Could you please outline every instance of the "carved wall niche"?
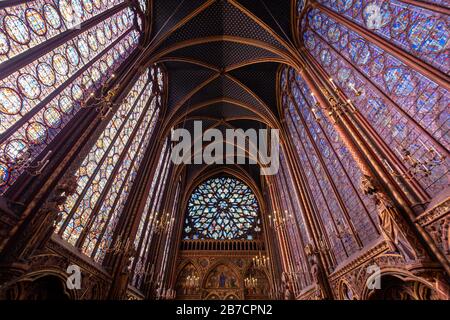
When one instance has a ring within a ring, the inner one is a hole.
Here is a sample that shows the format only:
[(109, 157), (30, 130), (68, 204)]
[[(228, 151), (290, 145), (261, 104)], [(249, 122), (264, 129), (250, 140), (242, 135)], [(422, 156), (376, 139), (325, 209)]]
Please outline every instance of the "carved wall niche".
[(244, 294), (246, 300), (265, 300), (269, 299), (270, 285), (269, 278), (266, 273), (262, 270), (257, 269), (252, 266), (250, 266), (245, 274), (244, 281), (247, 279), (255, 279), (255, 285), (250, 287), (244, 287)]
[(215, 297), (219, 297), (220, 300), (241, 300), (244, 298), (243, 293), (243, 271), (238, 268), (232, 261), (228, 261), (225, 259), (221, 259), (214, 263), (210, 264), (210, 267), (203, 278), (202, 287), (202, 299), (207, 299), (209, 300)]
[(435, 290), (419, 280), (409, 280), (396, 274), (389, 274), (381, 276), (381, 289), (366, 291), (363, 298), (369, 300), (439, 300), (439, 296)]
[(76, 294), (67, 288), (65, 281), (60, 275), (55, 274), (50, 271), (43, 271), (42, 273), (32, 278), (30, 278), (16, 282), (8, 287), (4, 294), (4, 299), (17, 300), (56, 300), (60, 301), (76, 299)]
[(193, 298), (193, 299), (197, 298), (200, 293), (201, 274), (199, 272), (196, 266), (191, 262), (187, 262), (178, 274), (177, 279), (175, 286), (176, 294), (179, 299), (186, 299)]
[[(221, 299), (219, 300), (237, 299), (241, 300), (245, 298), (257, 299), (268, 298), (267, 294), (271, 291), (269, 277), (265, 274), (259, 274), (258, 278), (262, 278), (259, 282), (264, 288), (256, 291), (259, 293), (248, 297), (245, 292), (244, 280), (251, 269), (253, 254), (238, 254), (231, 252), (219, 252), (209, 253), (197, 251), (185, 251), (181, 253), (177, 264), (175, 288), (177, 291), (176, 299)], [(199, 278), (198, 283), (198, 288), (192, 288), (192, 279), (190, 289), (185, 291), (186, 285), (185, 279), (190, 276)], [(263, 290), (266, 295), (262, 294)]]
[(219, 264), (211, 270), (209, 272), (205, 279), (204, 286), (205, 289), (219, 289), (223, 290), (230, 289), (237, 289), (241, 288), (242, 281), (242, 277), (235, 272), (232, 267), (227, 264)]
[[(423, 266), (421, 264), (419, 269), (415, 264), (411, 264), (398, 254), (389, 253), (385, 241), (380, 241), (364, 253), (356, 257), (329, 276), (329, 279), (335, 299), (359, 299), (357, 300), (398, 298), (405, 299), (447, 299), (449, 297), (448, 286), (443, 285), (445, 282), (445, 276), (435, 265)], [(381, 287), (377, 288), (375, 281), (378, 274)]]
[[(81, 256), (72, 250), (69, 250), (51, 239), (46, 247), (38, 251), (28, 259), (26, 272), (15, 277), (0, 290), (0, 298), (9, 299), (23, 299), (27, 300), (56, 299), (87, 300), (107, 300), (111, 282), (110, 276), (99, 266), (89, 263), (88, 259)], [(81, 289), (69, 289), (67, 286), (67, 280), (72, 273), (68, 271), (68, 267), (72, 265), (78, 266), (81, 273)], [(49, 290), (44, 290), (47, 285)]]
[(351, 285), (347, 282), (348, 281), (343, 280), (340, 282), (339, 289), (339, 294), (338, 298), (341, 300), (358, 300), (358, 297), (355, 292)]

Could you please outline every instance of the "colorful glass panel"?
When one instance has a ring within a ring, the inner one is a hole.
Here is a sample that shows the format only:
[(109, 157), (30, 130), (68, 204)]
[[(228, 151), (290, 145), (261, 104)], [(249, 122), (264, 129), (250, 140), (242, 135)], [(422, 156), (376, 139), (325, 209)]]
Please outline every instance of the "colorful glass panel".
[(185, 223), (185, 239), (214, 239), (218, 240), (231, 239), (253, 239), (256, 233), (260, 232), (260, 221), (258, 215), (259, 207), (255, 196), (250, 188), (241, 181), (237, 179), (229, 177), (222, 177), (208, 180), (197, 187), (191, 196), (188, 205), (188, 211)]
[[(28, 62), (21, 56), (14, 60), (15, 71), (0, 73), (0, 161), (8, 167), (9, 175), (4, 175), (1, 183), (0, 192), (4, 194), (22, 173), (24, 169), (20, 162), (24, 155), (31, 162), (46, 148), (80, 110), (82, 101), (88, 98), (89, 94), (97, 90), (132, 52), (138, 44), (139, 36), (133, 23), (134, 12), (128, 7), (124, 6), (103, 19), (78, 32), (68, 34), (66, 42), (55, 47), (49, 46), (35, 54), (35, 61)], [(4, 19), (8, 30), (0, 31), (0, 51), (9, 51), (18, 48), (17, 54), (22, 53), (17, 46), (11, 47), (12, 43), (25, 43), (28, 37), (33, 44), (38, 44), (37, 39), (43, 42), (47, 41), (52, 28), (65, 23), (58, 20), (59, 15), (57, 8), (62, 2), (40, 0), (42, 1), (29, 1), (25, 4), (0, 9), (0, 20)], [(102, 4), (97, 3), (82, 16), (85, 18), (94, 18), (98, 14), (122, 2), (117, 0)], [(119, 21), (122, 28), (107, 39), (100, 35), (105, 34)], [(8, 147), (19, 140), (24, 147), (20, 153), (7, 153), (15, 149)], [(66, 1), (69, 6), (78, 6), (76, 2)], [(0, 71), (2, 67), (3, 57), (0, 55)], [(13, 55), (8, 55), (5, 59), (11, 59)], [(22, 23), (29, 29), (23, 29)], [(78, 7), (84, 11), (86, 7)], [(40, 39), (41, 34), (46, 36)]]
[[(423, 8), (397, 0), (386, 1), (380, 0), (364, 0), (355, 2), (350, 6), (337, 6), (335, 0), (319, 0), (318, 2), (349, 20), (371, 31), (387, 40), (393, 44), (414, 56), (419, 58), (447, 74), (450, 71), (449, 55), (450, 51), (450, 16), (442, 14)], [(335, 30), (339, 33), (339, 28)]]
[(153, 134), (153, 130), (157, 122), (159, 113), (153, 83), (157, 81), (149, 75), (151, 71), (147, 71), (138, 79), (130, 90), (126, 98), (102, 132), (76, 172), (78, 187), (74, 195), (69, 197), (61, 213), (63, 218), (59, 224), (56, 231), (65, 240), (75, 246), (79, 246), (82, 252), (101, 264), (112, 242), (114, 233), (144, 155)]
[[(315, 9), (309, 12), (309, 17), (320, 17), (321, 24), (315, 25), (310, 23), (310, 29), (305, 32), (304, 36), (306, 47), (348, 97), (352, 99), (353, 103), (366, 118), (374, 129), (398, 157), (403, 158), (399, 154), (406, 146), (412, 156), (421, 161), (427, 161), (431, 147), (438, 149), (441, 145), (448, 150), (450, 143), (450, 134), (449, 110), (450, 93), (416, 71), (411, 69), (394, 57), (347, 28), (338, 24), (324, 13)], [(441, 165), (434, 167), (429, 175), (419, 174), (416, 178), (431, 198), (448, 186), (448, 173), (450, 169), (450, 159), (446, 158)], [(334, 37), (329, 37), (329, 26), (335, 26), (339, 31), (339, 40), (335, 41)], [(325, 49), (330, 53), (330, 59), (326, 65), (321, 58), (321, 54)], [(412, 170), (412, 163), (404, 162), (407, 168)], [(360, 95), (355, 94), (359, 89)]]

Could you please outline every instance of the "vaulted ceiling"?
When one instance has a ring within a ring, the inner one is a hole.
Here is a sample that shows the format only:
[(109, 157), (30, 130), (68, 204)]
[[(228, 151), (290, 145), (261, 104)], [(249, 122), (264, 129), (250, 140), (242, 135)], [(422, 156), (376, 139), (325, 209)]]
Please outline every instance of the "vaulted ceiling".
[[(147, 63), (162, 63), (168, 73), (168, 106), (164, 124), (166, 131), (175, 126), (192, 127), (193, 120), (203, 120), (204, 129), (211, 127), (225, 129), (229, 127), (246, 129), (267, 126), (277, 128), (279, 124), (276, 95), (276, 79), (280, 64), (292, 64), (295, 49), (291, 26), (291, 16), (293, 1), (287, 0), (154, 0), (152, 6), (153, 17), (152, 38), (146, 50)], [(247, 166), (246, 171), (255, 176), (257, 169)], [(192, 166), (191, 170), (203, 170), (199, 167)]]

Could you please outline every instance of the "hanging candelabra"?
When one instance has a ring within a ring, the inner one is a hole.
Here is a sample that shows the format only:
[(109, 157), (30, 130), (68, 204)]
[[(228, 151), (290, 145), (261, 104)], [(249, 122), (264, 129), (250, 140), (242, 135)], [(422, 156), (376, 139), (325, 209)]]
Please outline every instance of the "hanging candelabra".
[[(100, 116), (101, 120), (105, 120), (113, 108), (123, 103), (127, 103), (127, 97), (119, 103), (114, 103), (114, 99), (116, 99), (119, 88), (118, 84), (113, 87), (109, 89), (111, 81), (115, 79), (115, 74), (112, 74), (110, 79), (101, 85), (101, 88), (95, 92), (91, 92), (80, 104), (83, 109), (91, 108), (96, 109)], [(87, 89), (83, 84), (82, 87), (83, 91), (87, 91)]]
[[(167, 214), (162, 214), (161, 217), (154, 222), (154, 227), (155, 233), (165, 233), (169, 232), (174, 221), (174, 219), (173, 217), (171, 218), (169, 213), (165, 213)], [(156, 213), (156, 216), (158, 216), (158, 213)]]
[(351, 234), (351, 230), (349, 227), (339, 220), (337, 220), (336, 223), (336, 227), (334, 231), (335, 236), (339, 239), (341, 239)]
[(18, 153), (13, 157), (11, 157), (11, 165), (15, 170), (20, 171), (24, 171), (33, 176), (37, 176), (41, 174), (46, 167), (50, 161), (52, 153), (51, 149), (46, 153), (42, 159), (33, 164), (33, 154), (38, 152), (34, 152), (34, 146), (32, 143), (29, 147)]
[(400, 173), (399, 174), (400, 170), (395, 170), (389, 163), (386, 159), (383, 160), (384, 164), (392, 175), (399, 177), (403, 177), (407, 179), (411, 179), (415, 176), (420, 176), (427, 177), (431, 175), (435, 169), (444, 163), (446, 157), (440, 153), (432, 146), (428, 146), (421, 140), (419, 140), (420, 144), (424, 147), (425, 151), (421, 159), (417, 158), (414, 153), (409, 146), (402, 147), (401, 150), (396, 148), (395, 151), (397, 153), (399, 160), (403, 161), (408, 170), (404, 173)]
[(134, 255), (135, 250), (136, 252), (134, 243), (133, 243), (128, 237), (126, 241), (123, 241), (122, 236), (119, 236), (119, 238), (111, 248), (106, 249), (106, 252), (114, 254), (129, 253), (130, 257)]
[(190, 275), (186, 277), (186, 279), (185, 288), (187, 292), (185, 293), (191, 294), (189, 293), (195, 292), (199, 289), (200, 285), (200, 277), (196, 275)]
[(252, 259), (252, 264), (255, 269), (263, 271), (269, 269), (269, 257), (268, 257), (260, 252), (255, 256)]
[(285, 214), (283, 217), (279, 212), (275, 211), (273, 212), (273, 216), (271, 215), (268, 216), (269, 220), (269, 223), (271, 227), (277, 230), (287, 226), (287, 224), (294, 223), (295, 221), (293, 215), (288, 213), (286, 209), (284, 212)]
[(362, 91), (362, 90), (356, 88), (354, 83), (349, 81), (347, 85), (353, 92), (357, 97), (361, 96), (363, 92)]
[(252, 274), (244, 279), (244, 285), (246, 289), (252, 292), (255, 292), (258, 284), (258, 280), (259, 279), (255, 278)]
[(283, 272), (285, 278), (288, 283), (292, 284), (293, 289), (297, 288), (298, 283), (301, 282), (301, 278), (303, 274), (303, 272), (297, 267), (298, 268), (291, 267), (290, 270), (284, 271)]
[[(411, 179), (415, 176), (420, 176), (427, 177), (432, 175), (434, 169), (435, 169), (444, 163), (446, 157), (440, 153), (431, 145), (426, 145), (422, 140), (418, 140), (426, 151), (424, 153), (421, 159), (416, 156), (411, 146), (402, 146), (400, 150), (396, 148), (395, 150), (400, 160), (404, 162), (405, 166), (407, 167), (407, 171), (403, 173), (398, 173), (401, 171), (393, 168), (386, 159), (383, 160), (384, 164), (391, 174), (398, 177), (402, 177), (407, 179)], [(329, 91), (324, 88), (321, 88), (322, 93), (325, 95), (330, 103), (331, 109), (329, 110), (329, 114), (336, 122), (337, 120), (336, 116), (340, 116), (344, 112), (348, 110), (352, 112), (356, 112), (356, 108), (350, 99), (347, 99), (346, 103), (342, 103), (336, 100)], [(361, 96), (363, 93), (361, 89), (357, 89), (353, 82), (348, 82), (348, 86), (356, 96)], [(332, 87), (338, 96), (342, 94), (339, 88), (337, 87), (332, 78), (330, 78), (329, 81)], [(317, 108), (319, 108), (320, 104), (314, 96), (313, 97)], [(318, 118), (314, 112), (313, 113), (315, 118)]]
[[(351, 99), (346, 99), (345, 102), (341, 102), (334, 97), (331, 92), (324, 87), (323, 86), (320, 90), (322, 94), (326, 97), (329, 103), (329, 107), (321, 105), (314, 93), (311, 94), (314, 104), (314, 106), (310, 108), (315, 120), (319, 123), (321, 122), (321, 118), (317, 110), (321, 110), (324, 112), (336, 123), (341, 115), (346, 112), (355, 113), (357, 110)], [(333, 78), (329, 78), (328, 80), (334, 92), (339, 96), (343, 95), (342, 91), (339, 88), (334, 82)], [(356, 89), (355, 84), (351, 82), (348, 82), (348, 86), (354, 93), (358, 97), (364, 93), (360, 89)]]

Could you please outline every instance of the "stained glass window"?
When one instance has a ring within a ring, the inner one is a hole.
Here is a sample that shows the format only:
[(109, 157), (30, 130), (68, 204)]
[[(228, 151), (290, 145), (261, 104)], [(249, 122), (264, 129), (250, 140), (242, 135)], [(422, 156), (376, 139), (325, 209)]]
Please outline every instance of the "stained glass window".
[(82, 5), (80, 0), (36, 0), (32, 1), (24, 1), (16, 5), (0, 9), (0, 63), (28, 50), (46, 41), (63, 33), (79, 29), (81, 23), (91, 20), (100, 14), (123, 3), (125, 0), (91, 1), (83, 1)]
[(184, 232), (185, 234), (184, 239), (214, 239), (218, 240), (231, 239), (246, 239), (250, 240), (254, 239), (255, 235), (261, 231), (260, 224), (260, 220), (258, 215), (259, 207), (256, 197), (250, 188), (240, 180), (230, 177), (220, 177), (210, 179), (198, 186), (192, 194), (188, 203)]
[(82, 102), (103, 85), (137, 46), (140, 35), (133, 21), (135, 15), (129, 4), (122, 0), (101, 1), (61, 0), (24, 1), (0, 9), (0, 193), (5, 193), (25, 170), (24, 159), (30, 164), (46, 150), (46, 154), (51, 151), (48, 147), (56, 137), (80, 111)]
[(290, 96), (287, 91), (283, 93), (286, 122), (304, 171), (327, 236), (331, 243), (331, 247), (338, 263), (342, 261), (378, 237), (377, 224), (377, 212), (373, 203), (367, 196), (363, 195), (358, 185), (361, 178), (361, 173), (353, 158), (339, 137), (331, 122), (320, 112), (321, 122), (317, 122), (311, 110), (314, 104), (310, 89), (299, 75), (291, 68), (288, 73), (289, 78), (284, 77), (282, 87), (289, 86)]
[(56, 231), (62, 238), (71, 244), (80, 248), (82, 252), (91, 257), (98, 262), (102, 262), (111, 244), (114, 232), (147, 147), (152, 138), (154, 129), (159, 116), (158, 89), (158, 76), (161, 70), (152, 68), (139, 77), (123, 102), (86, 156), (75, 174), (78, 180), (78, 187), (74, 195), (70, 196), (66, 202), (61, 213), (63, 218)]
[[(449, 56), (450, 20), (450, 16), (438, 13), (433, 11), (400, 1), (396, 0), (385, 1), (381, 0), (364, 0), (353, 4), (349, 1), (338, 5), (332, 0), (319, 0), (318, 2), (338, 13), (342, 16), (373, 32), (406, 51), (423, 60), (446, 73), (450, 72)], [(339, 38), (340, 29), (335, 27), (328, 32), (334, 34)]]
[(138, 253), (130, 265), (130, 267), (133, 271), (133, 275), (132, 284), (139, 289), (145, 276), (145, 271), (148, 266), (147, 264), (150, 254), (150, 247), (156, 233), (156, 225), (158, 220), (163, 212), (160, 212), (163, 195), (166, 189), (166, 183), (169, 175), (170, 165), (171, 163), (170, 158), (171, 150), (167, 141), (163, 146), (161, 153), (150, 187), (141, 219), (138, 228), (134, 243), (136, 249)]
[[(303, 36), (306, 47), (317, 61), (350, 99), (378, 134), (392, 150), (401, 161), (400, 153), (404, 148), (408, 149), (412, 157), (425, 162), (431, 148), (447, 153), (450, 145), (449, 107), (450, 92), (432, 81), (424, 75), (406, 65), (395, 56), (365, 39), (359, 34), (334, 20), (327, 14), (316, 8), (308, 12), (309, 24)], [(450, 166), (450, 159), (446, 158), (442, 164), (434, 167), (429, 175), (420, 174), (415, 177), (431, 199), (448, 186), (448, 174)], [(412, 169), (412, 163), (402, 161), (408, 169)], [(434, 56), (430, 56), (436, 62), (441, 61)], [(449, 58), (445, 59), (447, 68)], [(443, 55), (449, 50), (439, 53)], [(385, 32), (381, 28), (378, 32)], [(393, 25), (389, 23), (386, 28)]]
[(290, 222), (286, 226), (286, 231), (288, 235), (288, 240), (292, 254), (292, 265), (302, 271), (298, 278), (299, 281), (302, 288), (306, 287), (311, 284), (311, 279), (308, 271), (307, 258), (304, 251), (305, 246), (313, 241), (312, 240), (306, 226), (305, 221), (298, 197), (297, 197), (291, 174), (290, 173), (285, 160), (284, 152), (280, 149), (280, 168), (275, 178), (277, 194), (272, 194), (275, 200), (278, 196), (280, 200), (279, 216)]

